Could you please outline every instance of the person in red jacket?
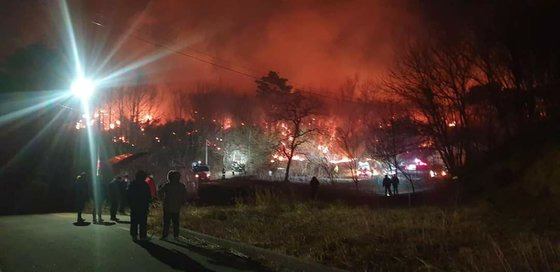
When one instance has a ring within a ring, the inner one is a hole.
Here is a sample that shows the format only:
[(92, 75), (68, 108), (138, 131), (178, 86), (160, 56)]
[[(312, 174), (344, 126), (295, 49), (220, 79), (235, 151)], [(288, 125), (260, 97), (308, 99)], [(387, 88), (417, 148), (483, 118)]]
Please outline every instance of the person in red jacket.
[(153, 178), (153, 175), (149, 175), (146, 179), (146, 183), (148, 184), (150, 190), (150, 194), (152, 198), (152, 200), (155, 200), (157, 197), (156, 191), (156, 187), (155, 182)]

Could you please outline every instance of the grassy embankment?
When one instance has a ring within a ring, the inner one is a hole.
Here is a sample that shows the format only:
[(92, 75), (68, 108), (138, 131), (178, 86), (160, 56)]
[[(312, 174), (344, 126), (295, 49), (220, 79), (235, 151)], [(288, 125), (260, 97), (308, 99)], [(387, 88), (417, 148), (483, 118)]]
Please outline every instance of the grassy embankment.
[[(560, 269), (560, 248), (558, 232), (547, 230), (536, 232), (526, 221), (503, 216), (487, 204), (447, 207), (440, 205), (423, 205), (411, 208), (404, 207), (398, 208), (349, 205), (341, 202), (331, 203), (320, 201), (308, 201), (279, 189), (255, 189), (253, 196), (238, 199), (234, 205), (189, 206), (183, 209), (181, 221), (183, 227), (222, 238), (239, 241), (285, 254), (296, 256), (302, 259), (354, 271), (408, 271), (421, 270), (464, 271), (554, 271)], [(152, 211), (150, 221), (151, 229), (160, 229), (161, 211)]]

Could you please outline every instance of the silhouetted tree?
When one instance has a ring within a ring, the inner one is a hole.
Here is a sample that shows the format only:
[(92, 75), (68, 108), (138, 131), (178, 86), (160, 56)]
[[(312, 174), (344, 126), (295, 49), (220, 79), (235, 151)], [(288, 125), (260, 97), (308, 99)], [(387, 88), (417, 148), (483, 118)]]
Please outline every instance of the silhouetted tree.
[(293, 86), (287, 84), (287, 78), (281, 78), (278, 73), (273, 71), (269, 71), (268, 75), (261, 77), (261, 79), (255, 81), (257, 84), (257, 95), (265, 97), (272, 96), (281, 95), (279, 96), (287, 95), (292, 93)]
[(450, 172), (454, 174), (464, 165), (475, 146), (472, 140), (470, 117), (467, 100), (471, 85), (475, 82), (477, 73), (470, 48), (470, 43), (461, 41), (453, 43), (432, 41), (429, 43), (419, 44), (411, 46), (403, 52), (391, 74), (386, 86), (392, 93), (397, 95), (413, 106), (413, 110), (418, 113), (419, 121), (425, 125), (421, 131), (425, 136), (431, 139)]
[(297, 149), (302, 145), (308, 141), (310, 136), (319, 130), (312, 125), (312, 117), (318, 113), (319, 106), (318, 101), (305, 96), (298, 92), (293, 92), (293, 87), (287, 84), (287, 79), (279, 77), (275, 71), (270, 71), (267, 75), (256, 81), (257, 85), (257, 95), (261, 98), (261, 102), (267, 107), (267, 114), (272, 124), (283, 126), (283, 138), (279, 146), (280, 151), (287, 160), (286, 171), (284, 181), (288, 183), (292, 161)]
[(182, 89), (172, 90), (172, 108), (173, 118), (177, 120), (184, 119), (182, 120), (186, 119), (190, 117), (189, 115), (190, 111), (188, 109), (190, 108), (190, 104), (189, 95), (187, 91)]
[(352, 180), (355, 186), (355, 189), (358, 190), (359, 181), (358, 177), (357, 168), (358, 161), (360, 156), (363, 151), (363, 135), (361, 134), (363, 127), (360, 126), (355, 118), (353, 118), (339, 125), (336, 130), (336, 138), (337, 146), (348, 159), (348, 160), (345, 164), (350, 171)]
[(292, 161), (297, 149), (302, 145), (308, 141), (311, 136), (320, 130), (312, 124), (312, 117), (318, 114), (319, 106), (318, 102), (308, 97), (306, 97), (298, 93), (297, 93), (286, 96), (282, 100), (282, 102), (276, 105), (271, 112), (271, 116), (274, 123), (279, 123), (285, 126), (286, 132), (280, 144), (280, 150), (287, 160), (285, 177), (283, 181), (288, 182)]
[(368, 149), (370, 154), (374, 159), (378, 160), (390, 169), (394, 171), (394, 176), (400, 172), (410, 182), (413, 193), (416, 191), (411, 177), (401, 166), (400, 156), (409, 152), (418, 151), (422, 143), (417, 130), (417, 126), (410, 116), (398, 116), (394, 115), (377, 123), (370, 125), (370, 137), (368, 140)]

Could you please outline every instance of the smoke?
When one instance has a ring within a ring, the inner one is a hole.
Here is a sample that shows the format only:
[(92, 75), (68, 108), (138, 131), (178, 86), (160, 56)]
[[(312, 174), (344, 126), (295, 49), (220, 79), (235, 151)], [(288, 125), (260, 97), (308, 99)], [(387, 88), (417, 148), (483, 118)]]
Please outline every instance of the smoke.
[[(180, 52), (247, 74), (259, 77), (272, 70), (289, 79), (298, 88), (335, 89), (347, 79), (357, 75), (361, 78), (374, 79), (384, 72), (393, 59), (395, 49), (410, 37), (420, 32), (420, 17), (408, 0), (361, 0), (339, 1), (311, 0), (303, 1), (257, 0), (235, 1), (225, 0), (205, 1), (170, 0), (166, 1), (153, 1), (140, 9), (125, 24), (131, 25), (136, 22), (135, 31), (151, 41), (172, 46), (185, 46)], [(255, 90), (252, 78), (178, 54), (172, 54), (162, 60), (151, 65), (146, 73), (153, 75), (150, 80), (170, 86), (183, 86), (202, 81), (215, 81), (242, 89)], [(140, 41), (131, 41), (128, 46), (146, 49), (151, 46)]]
[[(164, 47), (181, 48), (181, 54), (172, 53), (133, 72), (128, 78), (137, 79), (139, 74), (148, 82), (158, 85), (164, 89), (188, 89), (202, 82), (211, 82), (234, 87), (245, 92), (254, 92), (254, 79), (246, 75), (259, 77), (271, 70), (277, 71), (297, 87), (319, 90), (335, 90), (349, 78), (359, 78), (363, 80), (374, 80), (382, 74), (392, 62), (397, 48), (408, 39), (420, 35), (423, 23), (422, 9), (415, 0), (245, 0), (241, 1), (221, 0), (204, 1), (192, 0), (173, 0), (159, 1), (137, 0), (68, 0), (77, 36), (93, 66), (100, 63), (104, 56), (113, 50), (127, 31), (132, 30), (133, 35), (127, 37), (117, 53), (112, 57), (106, 69), (111, 70), (152, 55), (167, 51)], [(21, 46), (41, 39), (56, 44), (65, 42), (61, 16), (56, 15), (59, 9), (56, 1), (33, 0), (25, 1), (8, 0), (10, 11), (5, 10), (3, 30), (10, 30), (9, 25), (16, 25), (18, 31), (11, 31), (12, 35), (5, 35), (11, 43), (4, 44), (0, 53), (6, 55), (9, 46)], [(92, 21), (101, 22), (103, 27), (92, 25)], [(29, 18), (20, 16), (25, 14), (36, 14)]]

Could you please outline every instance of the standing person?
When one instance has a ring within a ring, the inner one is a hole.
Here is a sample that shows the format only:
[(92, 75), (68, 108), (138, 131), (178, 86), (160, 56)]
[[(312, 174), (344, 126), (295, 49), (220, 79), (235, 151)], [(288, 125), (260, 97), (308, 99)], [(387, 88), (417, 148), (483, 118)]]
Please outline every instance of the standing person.
[(127, 191), (128, 202), (130, 207), (130, 219), (131, 217), (130, 233), (134, 241), (138, 241), (138, 234), (141, 241), (147, 240), (147, 218), (149, 206), (151, 199), (150, 190), (148, 184), (145, 182), (147, 175), (144, 171), (140, 170), (136, 172), (135, 178), (129, 185)]
[(108, 190), (108, 197), (110, 204), (110, 220), (116, 221), (120, 221), (119, 220), (116, 216), (119, 207), (120, 193), (121, 195), (120, 188), (122, 180), (121, 176), (117, 176), (109, 183)]
[(400, 181), (399, 180), (396, 174), (392, 176), (391, 182), (393, 189), (393, 193), (394, 195), (398, 195), (399, 193), (398, 189)]
[(85, 221), (82, 217), (82, 213), (89, 195), (88, 188), (86, 173), (82, 172), (81, 174), (77, 176), (75, 183), (75, 198), (76, 202), (77, 220), (78, 223), (82, 223)]
[(311, 194), (311, 198), (315, 200), (318, 192), (318, 188), (320, 184), (318, 180), (315, 176), (313, 176), (310, 182)]
[(385, 189), (385, 196), (390, 196), (392, 195), (391, 188), (391, 179), (387, 176), (389, 175), (385, 175), (385, 176), (382, 183)]
[[(99, 177), (98, 179), (93, 182), (92, 183), (92, 200), (93, 204), (92, 211), (92, 219), (94, 224), (99, 223), (103, 223), (102, 215), (103, 205), (103, 204), (105, 200), (105, 184), (102, 180), (102, 177)], [(96, 216), (97, 214), (97, 218), (96, 220)]]
[(129, 175), (125, 174), (120, 181), (119, 185), (119, 212), (121, 215), (125, 215), (126, 208), (127, 204), (127, 198), (126, 191), (128, 187), (128, 176)]
[(168, 173), (167, 177), (168, 181), (162, 188), (163, 196), (163, 228), (162, 235), (161, 239), (166, 239), (169, 233), (169, 225), (171, 220), (173, 224), (173, 230), (174, 238), (177, 239), (179, 235), (179, 215), (181, 207), (185, 201), (186, 197), (186, 190), (184, 185), (180, 181), (181, 176), (179, 172), (173, 170)]

